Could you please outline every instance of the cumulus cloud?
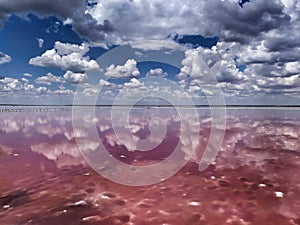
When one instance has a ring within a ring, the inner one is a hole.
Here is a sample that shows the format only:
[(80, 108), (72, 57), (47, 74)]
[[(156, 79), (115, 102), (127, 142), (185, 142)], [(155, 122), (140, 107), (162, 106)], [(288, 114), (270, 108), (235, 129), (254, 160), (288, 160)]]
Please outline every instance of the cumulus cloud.
[(295, 61), (293, 62), (289, 62), (284, 65), (284, 67), (287, 73), (292, 75), (296, 74), (300, 74), (300, 61), (295, 62)]
[(284, 94), (288, 94), (292, 92), (299, 93), (300, 81), (299, 76), (300, 78), (300, 70), (299, 66), (300, 62), (293, 62), (289, 63), (282, 63), (271, 65), (258, 64), (254, 64), (250, 65), (246, 68), (245, 73), (249, 77), (252, 82), (253, 87), (256, 92), (266, 93), (275, 92)]
[(140, 73), (137, 67), (137, 62), (133, 59), (128, 59), (124, 65), (123, 66), (119, 65), (116, 66), (113, 64), (106, 68), (106, 70), (105, 75), (112, 78), (125, 78), (136, 77), (140, 75)]
[(50, 91), (45, 87), (38, 87), (36, 90), (37, 93), (40, 94), (44, 94)]
[(24, 73), (23, 76), (28, 77), (32, 77), (32, 74), (28, 73)]
[(100, 78), (99, 85), (102, 86), (110, 86), (113, 84), (105, 80), (101, 79)]
[[(181, 79), (189, 79), (190, 76), (193, 79), (203, 80), (207, 80), (206, 77), (209, 76), (215, 76), (216, 81), (220, 82), (233, 83), (247, 80), (247, 78), (237, 67), (235, 59), (235, 52), (230, 50), (232, 46), (230, 44), (222, 43), (218, 43), (214, 48), (210, 49), (199, 47), (193, 50), (187, 50), (185, 54), (186, 56), (182, 62), (183, 66), (179, 75), (177, 76)], [(204, 63), (203, 65), (195, 60), (195, 57), (198, 57), (202, 59)], [(191, 70), (198, 71), (195, 73)], [(210, 69), (210, 73), (206, 70)]]
[(41, 49), (42, 48), (44, 44), (44, 40), (41, 38), (37, 38), (38, 45)]
[(23, 89), (22, 83), (18, 80), (10, 77), (5, 77), (5, 78), (0, 80), (1, 85), (2, 87), (2, 91), (17, 91)]
[(66, 95), (73, 95), (74, 93), (74, 91), (69, 89), (67, 89), (63, 86), (60, 86), (59, 89), (55, 90), (54, 92), (55, 94)]
[(250, 76), (255, 77), (253, 76), (262, 77), (288, 77), (293, 75), (300, 74), (300, 71), (296, 66), (291, 68), (291, 65), (296, 65), (300, 62), (293, 62), (291, 63), (277, 63), (273, 65), (255, 64), (248, 65), (246, 70), (243, 72), (248, 76)]
[(56, 41), (53, 49), (47, 51), (40, 56), (30, 59), (29, 64), (37, 66), (46, 67), (50, 68), (57, 67), (62, 69), (80, 73), (88, 71), (100, 69), (99, 66), (95, 60), (90, 60), (88, 56), (84, 56), (90, 48), (84, 42), (81, 46), (73, 44), (63, 43)]
[(166, 77), (169, 75), (160, 68), (156, 68), (158, 69), (152, 69), (145, 75), (150, 77), (152, 76), (153, 77)]
[(81, 45), (72, 44), (68, 43), (62, 43), (58, 41), (56, 43), (55, 41), (54, 49), (56, 49), (58, 54), (61, 55), (69, 55), (75, 52), (76, 53), (80, 54), (82, 56), (86, 54), (89, 50), (88, 44), (84, 43)]
[(259, 37), (262, 33), (267, 32), (285, 25), (289, 23), (291, 17), (284, 12), (284, 5), (278, 0), (271, 1), (259, 0), (254, 1), (244, 6), (244, 9), (239, 8), (235, 7), (236, 1), (210, 1), (209, 6), (211, 10), (207, 10), (206, 17), (212, 21), (212, 28), (219, 30), (219, 36), (226, 41), (231, 41), (235, 42), (246, 43), (250, 41), (254, 38)]
[(24, 80), (24, 79), (19, 80), (14, 78), (8, 77), (3, 78), (5, 79), (0, 79), (0, 91), (3, 92), (15, 92), (30, 91), (34, 90), (34, 85), (30, 84), (29, 83), (27, 79)]
[(257, 85), (258, 87), (269, 88), (277, 89), (278, 88), (293, 88), (300, 87), (300, 75), (293, 75), (295, 76), (287, 77), (270, 77), (263, 79), (258, 79), (257, 81)]
[[(53, 76), (55, 75), (49, 73), (45, 76), (36, 79), (35, 82), (41, 85), (46, 85), (49, 87), (43, 86), (35, 86), (32, 81), (23, 77), (17, 79), (10, 77), (5, 77), (2, 79), (0, 79), (0, 93), (2, 100), (8, 97), (10, 100), (14, 99), (17, 101), (21, 99), (20, 103), (23, 103), (24, 99), (30, 99), (30, 102), (24, 102), (27, 103), (33, 103), (36, 101), (41, 102), (39, 103), (44, 104), (45, 98), (50, 99), (54, 102), (61, 103), (62, 100), (69, 99), (70, 102), (74, 94), (74, 91), (66, 88), (62, 85), (67, 81), (63, 78), (58, 76)], [(50, 85), (56, 82), (57, 83), (61, 83), (57, 89)], [(4, 103), (7, 101), (1, 101)]]
[(42, 76), (37, 78), (35, 81), (35, 82), (39, 84), (50, 85), (53, 83), (64, 83), (64, 79), (62, 77), (56, 76), (51, 73), (49, 73), (45, 76)]
[(178, 75), (179, 80), (179, 84), (183, 87), (195, 97), (204, 95), (209, 96), (219, 92), (218, 87), (222, 89), (224, 97), (230, 98), (234, 96), (238, 97), (251, 95), (254, 91), (252, 87), (256, 80), (247, 73), (240, 71), (239, 66), (236, 59), (236, 55), (240, 46), (238, 43), (230, 43), (220, 42), (211, 49), (200, 47), (196, 49), (185, 51), (185, 57), (182, 61), (182, 66)]
[(133, 88), (142, 87), (145, 85), (137, 79), (135, 78), (133, 78), (128, 82), (123, 85), (128, 88)]
[[(260, 95), (262, 93), (269, 94), (274, 92), (281, 94), (299, 93), (300, 58), (298, 53), (300, 49), (299, 41), (297, 40), (295, 31), (299, 28), (300, 23), (295, 21), (287, 26), (281, 26), (268, 32), (263, 33), (258, 37), (252, 39), (251, 43), (227, 42), (219, 42), (216, 46), (211, 49), (205, 49), (200, 47), (194, 50), (187, 50), (186, 57), (183, 61), (183, 66), (179, 75), (180, 83), (190, 89), (192, 80), (203, 80), (205, 76), (201, 76), (195, 77), (191, 76), (192, 69), (200, 65), (194, 65), (193, 54), (200, 56), (209, 67), (219, 83), (218, 86), (222, 88), (225, 96), (252, 96), (256, 94)], [(242, 65), (246, 68), (241, 71), (238, 67)], [(194, 89), (197, 89), (194, 84)]]
[(154, 0), (150, 1), (136, 1), (117, 0), (113, 1), (98, 2), (98, 4), (88, 10), (88, 13), (100, 24), (107, 19), (114, 26), (114, 32), (108, 34), (108, 38), (113, 42), (130, 41), (144, 39), (146, 37), (151, 40), (159, 39), (163, 39), (173, 34), (183, 35), (188, 34), (198, 34), (218, 36), (227, 41), (233, 41), (246, 42), (252, 37), (258, 36), (261, 33), (274, 29), (289, 21), (290, 17), (284, 13), (284, 5), (279, 1), (271, 1), (257, 0), (255, 3), (246, 5), (245, 10), (240, 8), (235, 0), (221, 1), (217, 0), (211, 1), (169, 1)]
[(88, 80), (88, 78), (86, 74), (80, 73), (75, 73), (71, 71), (67, 71), (64, 75), (65, 80), (66, 80), (72, 84), (86, 83)]
[(86, 0), (78, 0), (68, 1), (60, 0), (56, 1), (38, 0), (17, 0), (12, 3), (12, 2), (8, 0), (0, 1), (0, 26), (4, 24), (4, 20), (12, 14), (17, 14), (22, 15), (30, 13), (33, 13), (41, 17), (54, 15), (66, 23), (72, 21), (73, 28), (78, 34), (91, 40), (92, 41), (97, 41), (104, 40), (105, 32), (112, 30), (112, 25), (107, 21), (102, 21), (102, 24), (98, 24), (92, 16), (86, 12), (87, 9)]
[(3, 64), (11, 62), (11, 60), (12, 60), (10, 56), (0, 51), (0, 65)]
[[(0, 1), (0, 18), (3, 20), (13, 13), (21, 15), (25, 13), (31, 12), (41, 16), (55, 15), (59, 18), (66, 24), (72, 24), (75, 31), (80, 35), (87, 38), (92, 42), (96, 42), (104, 44), (121, 44), (127, 42), (143, 40), (155, 40), (170, 39), (175, 35), (197, 34), (218, 36), (227, 41), (235, 41), (246, 42), (252, 37), (259, 36), (262, 32), (266, 32), (279, 27), (288, 22), (292, 17), (292, 10), (285, 10), (284, 4), (278, 0), (271, 1), (257, 0), (248, 4), (242, 10), (238, 5), (238, 1), (234, 0), (222, 1), (218, 0), (208, 1), (199, 1), (187, 0), (189, 1), (169, 0), (165, 1), (159, 0), (143, 0), (132, 1), (124, 0), (96, 1), (91, 4), (85, 0), (75, 0), (71, 3), (68, 1), (53, 2), (44, 0), (40, 1), (32, 0), (17, 0), (13, 3), (8, 0)], [(291, 8), (292, 4), (282, 1), (287, 5)]]
[(25, 83), (29, 83), (29, 80), (23, 77), (23, 78), (20, 79), (21, 81)]
[(135, 48), (145, 50), (157, 50), (170, 49), (174, 50), (175, 49), (183, 50), (186, 48), (178, 43), (173, 40), (166, 39), (160, 40), (150, 40), (146, 39), (138, 40), (133, 39), (133, 40), (129, 42), (130, 45)]

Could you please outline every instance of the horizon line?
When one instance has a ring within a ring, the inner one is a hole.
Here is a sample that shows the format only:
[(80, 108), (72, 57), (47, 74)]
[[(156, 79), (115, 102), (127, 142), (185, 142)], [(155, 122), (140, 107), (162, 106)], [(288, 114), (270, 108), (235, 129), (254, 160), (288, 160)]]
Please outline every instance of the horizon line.
[(0, 104), (0, 107), (6, 106), (19, 107), (25, 107), (29, 106), (34, 107), (74, 107), (72, 106), (79, 107), (111, 107), (115, 106), (120, 107), (300, 107), (300, 105), (283, 105), (279, 104), (259, 105), (252, 104), (238, 105), (233, 104), (217, 105), (198, 104), (192, 105), (175, 105), (167, 104), (163, 105), (155, 104), (147, 104), (127, 105), (123, 104), (125, 105), (120, 104), (116, 105), (108, 104), (100, 104), (95, 105), (81, 104), (73, 105), (75, 104), (60, 104), (62, 105), (55, 104), (51, 105), (47, 104)]

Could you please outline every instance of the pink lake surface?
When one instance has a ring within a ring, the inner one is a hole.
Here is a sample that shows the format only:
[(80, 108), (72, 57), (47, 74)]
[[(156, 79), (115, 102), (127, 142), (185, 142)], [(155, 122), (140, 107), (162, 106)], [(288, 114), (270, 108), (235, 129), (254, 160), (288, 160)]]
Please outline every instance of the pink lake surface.
[[(235, 224), (246, 225), (251, 224), (260, 225), (296, 225), (300, 223), (300, 111), (284, 109), (227, 109), (227, 126), (222, 146), (214, 162), (203, 172), (198, 171), (198, 163), (205, 148), (210, 133), (211, 119), (208, 112), (199, 112), (201, 124), (197, 152), (185, 166), (171, 178), (153, 185), (138, 187), (127, 186), (115, 183), (101, 176), (90, 167), (83, 158), (76, 144), (72, 123), (72, 112), (70, 108), (62, 108), (58, 110), (21, 108), (21, 110), (0, 111), (0, 225), (44, 224), (84, 224), (115, 225), (119, 224), (138, 225), (206, 225)], [(112, 156), (125, 163), (132, 165), (147, 165), (156, 163), (168, 157), (178, 143), (182, 145), (182, 156), (184, 157), (189, 147), (186, 141), (179, 138), (181, 130), (178, 114), (171, 109), (138, 108), (133, 110), (130, 119), (130, 128), (136, 137), (143, 139), (149, 136), (149, 119), (153, 110), (167, 123), (167, 133), (160, 145), (151, 151), (130, 151), (117, 139), (111, 126), (110, 109), (96, 109), (95, 124), (99, 139)], [(83, 109), (81, 135), (86, 135), (88, 148), (93, 152), (98, 146), (97, 142), (88, 139), (87, 123), (92, 120), (86, 117)], [(99, 165), (103, 170), (109, 169), (109, 165)], [(191, 121), (186, 125), (193, 127), (195, 123)]]

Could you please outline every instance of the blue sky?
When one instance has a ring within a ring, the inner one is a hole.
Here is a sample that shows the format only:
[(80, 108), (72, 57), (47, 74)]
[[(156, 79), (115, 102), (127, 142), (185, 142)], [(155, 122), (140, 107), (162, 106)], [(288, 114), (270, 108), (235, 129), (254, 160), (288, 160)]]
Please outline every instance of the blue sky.
[[(112, 104), (116, 95), (129, 92), (133, 94), (144, 93), (146, 88), (159, 92), (166, 92), (180, 98), (181, 94), (156, 82), (147, 88), (140, 78), (159, 77), (170, 80), (182, 88), (184, 92), (193, 98), (196, 104), (206, 103), (205, 96), (217, 97), (209, 80), (215, 79), (214, 86), (221, 90), (226, 103), (239, 105), (246, 104), (299, 104), (300, 80), (300, 57), (297, 53), (300, 49), (300, 43), (297, 32), (300, 27), (299, 1), (293, 0), (276, 0), (271, 2), (264, 0), (255, 0), (245, 3), (242, 8), (236, 0), (200, 2), (188, 1), (139, 1), (115, 0), (90, 2), (85, 0), (59, 1), (18, 0), (14, 2), (3, 0), (0, 4), (0, 104), (72, 104), (77, 86), (80, 86), (81, 94), (88, 98), (102, 88), (101, 104)], [(182, 52), (181, 64), (176, 67), (163, 63), (159, 60), (140, 63), (138, 59), (143, 53), (146, 60), (146, 54), (154, 50), (162, 55), (171, 55), (175, 52)], [(104, 67), (101, 61), (114, 49), (128, 44), (135, 50), (135, 56), (131, 56), (120, 61), (111, 56)], [(195, 63), (198, 56), (205, 66)], [(200, 75), (192, 74), (196, 69)], [(205, 74), (205, 68), (210, 70)]]

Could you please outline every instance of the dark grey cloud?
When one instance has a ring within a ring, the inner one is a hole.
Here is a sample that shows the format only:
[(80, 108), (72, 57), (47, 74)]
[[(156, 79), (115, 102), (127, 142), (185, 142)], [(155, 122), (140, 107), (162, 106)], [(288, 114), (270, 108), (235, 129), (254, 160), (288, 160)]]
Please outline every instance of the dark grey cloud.
[[(300, 47), (300, 39), (296, 36), (288, 36), (288, 35), (284, 37), (278, 37), (272, 38), (270, 39), (265, 42), (265, 47), (268, 48), (269, 51), (274, 52), (281, 52), (286, 50), (287, 49), (292, 49), (296, 47)], [(287, 34), (289, 33), (288, 31)]]
[(32, 13), (40, 17), (49, 16), (55, 16), (64, 21), (69, 20), (73, 26), (73, 28), (79, 35), (88, 39), (94, 42), (98, 42), (103, 41), (105, 37), (105, 33), (110, 32), (113, 30), (112, 24), (107, 20), (103, 21), (102, 20), (103, 24), (98, 23), (91, 15), (85, 13), (86, 7), (86, 0), (57, 0), (53, 1), (43, 0), (16, 0), (12, 1), (8, 0), (0, 1), (0, 27), (3, 26), (5, 20), (12, 14), (16, 14), (22, 16)]
[(125, 42), (144, 39), (152, 39), (161, 40), (176, 34), (180, 35), (193, 34), (199, 34), (217, 36), (226, 41), (232, 41), (244, 43), (248, 42), (253, 38), (259, 36), (262, 32), (266, 32), (284, 25), (290, 21), (290, 16), (284, 13), (284, 5), (278, 0), (271, 1), (259, 0), (250, 1), (243, 9), (239, 6), (237, 1), (230, 0), (226, 1), (215, 0), (209, 1), (196, 1), (192, 0), (184, 1), (175, 0), (171, 1), (154, 0), (136, 1), (121, 0), (117, 1), (100, 1), (97, 5), (97, 1), (90, 2), (85, 0), (58, 0), (54, 1), (42, 0), (2, 0), (0, 3), (0, 21), (6, 18), (11, 14), (25, 15), (30, 12), (40, 16), (55, 15), (64, 21), (68, 20), (72, 24), (75, 31), (80, 35), (93, 42), (101, 42), (105, 44), (121, 44)]
[(262, 32), (267, 32), (285, 25), (289, 23), (290, 19), (291, 19), (289, 15), (285, 14), (284, 9), (284, 5), (278, 0), (271, 1), (259, 0), (255, 0), (248, 3), (243, 9), (237, 6), (234, 1), (211, 1), (207, 3), (209, 7), (207, 11), (207, 17), (214, 23), (216, 28), (220, 31), (219, 36), (225, 40), (225, 41), (234, 42), (248, 43), (254, 38), (261, 35)]
[(11, 14), (26, 14), (30, 12), (34, 13), (41, 16), (57, 15), (64, 19), (74, 17), (75, 14), (82, 14), (84, 7), (84, 0), (71, 0), (73, 1), (67, 0), (68, 1), (62, 0), (51, 1), (43, 0), (19, 0), (11, 1), (5, 0), (0, 2), (0, 12), (1, 18), (5, 18)]

